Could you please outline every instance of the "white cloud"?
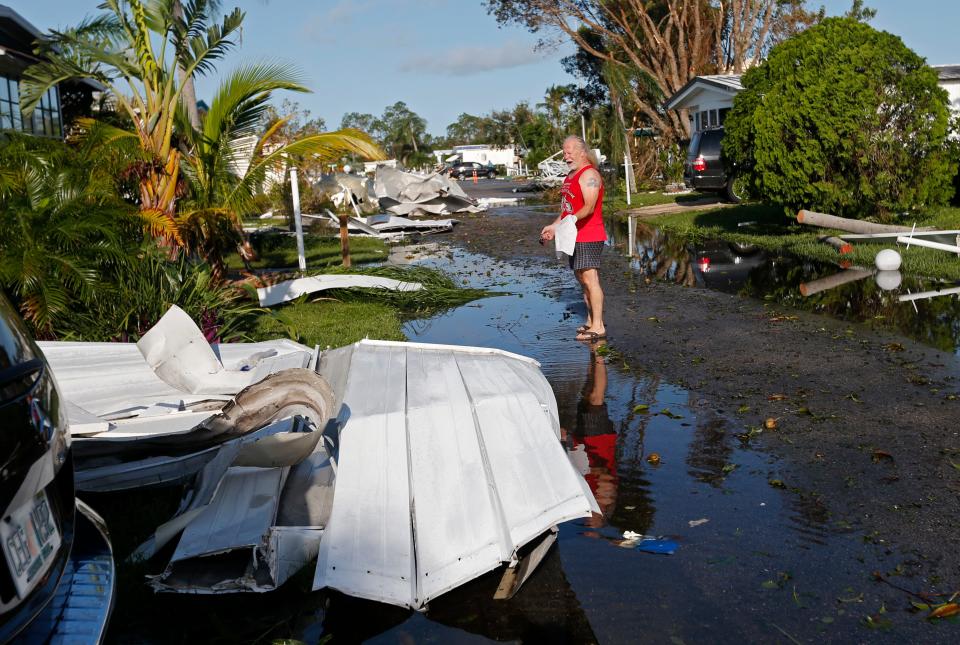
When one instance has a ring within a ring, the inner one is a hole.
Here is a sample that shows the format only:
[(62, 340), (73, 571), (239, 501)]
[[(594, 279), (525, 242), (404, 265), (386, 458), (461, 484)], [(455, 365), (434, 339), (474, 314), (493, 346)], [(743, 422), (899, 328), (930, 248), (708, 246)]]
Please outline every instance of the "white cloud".
[(426, 55), (422, 55), (410, 58), (400, 65), (400, 71), (409, 72), (422, 72), (449, 75), (469, 75), (494, 70), (518, 67), (537, 63), (545, 57), (543, 52), (536, 51), (531, 43), (514, 40), (493, 46), (462, 46)]

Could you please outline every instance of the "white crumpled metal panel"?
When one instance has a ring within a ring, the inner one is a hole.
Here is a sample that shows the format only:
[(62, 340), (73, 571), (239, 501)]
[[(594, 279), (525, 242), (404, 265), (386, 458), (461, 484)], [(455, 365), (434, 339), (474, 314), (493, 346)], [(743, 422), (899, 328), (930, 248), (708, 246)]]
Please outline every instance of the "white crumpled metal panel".
[(313, 588), (331, 587), (355, 596), (393, 604), (407, 605), (413, 602), (414, 568), (406, 439), (406, 352), (376, 346), (353, 352), (340, 418), (342, 425), (336, 457), (336, 478), (333, 505), (320, 547)]
[(553, 394), (535, 361), (498, 350), (365, 340), (351, 347), (326, 352), (329, 363), (342, 371), (336, 352), (350, 356), (349, 377), (343, 400), (333, 507), (321, 544), (314, 588), (333, 587), (348, 594), (421, 609), (429, 600), (512, 559), (515, 550), (559, 522), (599, 510), (582, 477), (573, 469), (558, 440), (559, 424)]
[[(166, 404), (175, 410), (183, 404), (212, 399), (221, 399), (226, 403), (232, 396), (226, 392), (221, 395), (183, 393), (163, 381), (151, 370), (135, 343), (104, 343), (47, 341), (38, 343), (50, 365), (63, 397), (74, 406), (67, 410), (80, 410), (105, 419), (137, 415), (158, 404)], [(310, 348), (288, 340), (276, 340), (259, 343), (232, 343), (211, 346), (225, 368), (238, 370), (254, 362), (258, 379), (282, 369), (305, 366), (313, 355)], [(170, 416), (172, 432), (179, 426), (174, 416)]]

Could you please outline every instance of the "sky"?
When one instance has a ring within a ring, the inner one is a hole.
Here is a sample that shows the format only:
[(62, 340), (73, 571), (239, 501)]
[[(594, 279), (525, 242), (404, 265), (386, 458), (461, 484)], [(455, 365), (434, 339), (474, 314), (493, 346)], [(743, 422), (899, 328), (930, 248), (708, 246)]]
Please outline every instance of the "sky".
[[(218, 68), (221, 72), (241, 64), (269, 60), (293, 64), (300, 70), (310, 94), (281, 93), (324, 120), (328, 128), (337, 128), (345, 112), (362, 112), (381, 115), (385, 107), (401, 100), (427, 121), (427, 131), (439, 136), (462, 112), (478, 115), (513, 107), (518, 101), (541, 102), (548, 86), (577, 82), (563, 71), (559, 59), (573, 52), (573, 46), (554, 37), (555, 45), (537, 49), (538, 37), (517, 26), (499, 27), (479, 0), (223, 0), (225, 10), (237, 5), (246, 12), (241, 43)], [(960, 41), (955, 34), (960, 21), (960, 2), (953, 0), (867, 0), (867, 5), (879, 11), (871, 25), (899, 36), (931, 64), (960, 63)], [(41, 30), (77, 24), (84, 16), (96, 13), (97, 0), (2, 0)], [(209, 101), (220, 81), (216, 75), (199, 81), (197, 97)], [(848, 10), (851, 0), (823, 0), (807, 4), (826, 7), (829, 16)]]

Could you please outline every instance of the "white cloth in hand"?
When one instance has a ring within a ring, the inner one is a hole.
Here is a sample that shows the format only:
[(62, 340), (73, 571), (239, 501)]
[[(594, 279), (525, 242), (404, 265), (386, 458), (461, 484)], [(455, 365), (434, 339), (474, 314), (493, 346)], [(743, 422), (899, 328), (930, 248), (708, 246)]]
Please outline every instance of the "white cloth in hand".
[(560, 223), (556, 226), (554, 239), (555, 243), (556, 252), (558, 259), (563, 257), (563, 255), (572, 256), (574, 252), (578, 230), (576, 226), (577, 217), (568, 216), (561, 219)]

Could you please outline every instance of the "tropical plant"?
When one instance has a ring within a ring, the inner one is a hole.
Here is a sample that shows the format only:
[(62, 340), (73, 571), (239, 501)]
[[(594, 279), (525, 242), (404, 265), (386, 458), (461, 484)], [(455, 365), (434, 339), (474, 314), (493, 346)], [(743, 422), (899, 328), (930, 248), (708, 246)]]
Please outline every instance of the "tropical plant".
[(852, 18), (830, 18), (774, 48), (768, 61), (743, 76), (744, 89), (737, 97), (725, 123), (724, 155), (746, 173), (753, 195), (791, 209), (810, 208), (847, 216), (889, 218), (892, 214), (946, 201), (952, 193), (950, 182), (956, 167), (948, 146), (948, 106), (946, 92), (938, 87), (937, 74), (896, 36), (878, 31)]
[(183, 160), (183, 175), (189, 188), (180, 201), (176, 224), (186, 249), (201, 255), (209, 262), (215, 281), (221, 281), (225, 271), (224, 254), (239, 242), (241, 237), (240, 217), (256, 211), (256, 197), (270, 181), (283, 181), (283, 171), (289, 162), (307, 158), (314, 162), (328, 162), (350, 152), (371, 159), (383, 158), (383, 154), (364, 133), (354, 130), (306, 133), (292, 140), (278, 136), (290, 117), (275, 119), (265, 132), (261, 130), (272, 92), (278, 90), (307, 91), (293, 70), (278, 64), (255, 64), (239, 68), (224, 79), (211, 103), (201, 129), (193, 129), (183, 111), (177, 114)]
[(371, 127), (381, 135), (381, 141), (385, 149), (396, 159), (406, 166), (412, 155), (420, 151), (420, 143), (426, 135), (426, 121), (412, 110), (401, 100), (385, 108), (382, 116), (375, 121)]
[(210, 342), (244, 339), (254, 320), (264, 313), (250, 294), (239, 288), (218, 283), (208, 266), (185, 257), (172, 262), (153, 245), (145, 245), (132, 262), (120, 264), (107, 285), (88, 303), (57, 324), (57, 335), (62, 338), (90, 341), (136, 341), (158, 321), (173, 304), (179, 306), (195, 321)]
[(126, 261), (125, 245), (138, 237), (139, 226), (135, 209), (118, 197), (106, 158), (98, 163), (84, 154), (87, 148), (73, 149), (61, 142), (7, 132), (0, 144), (0, 284), (12, 297), (24, 317), (39, 336), (50, 336), (62, 320), (84, 303), (93, 301), (104, 288), (103, 279)]
[(244, 15), (238, 8), (224, 16), (220, 24), (212, 24), (209, 0), (193, 0), (183, 3), (178, 0), (105, 0), (100, 6), (104, 12), (74, 28), (51, 32), (50, 37), (39, 42), (38, 51), (44, 59), (26, 70), (20, 85), (22, 108), (29, 115), (46, 91), (63, 80), (74, 78), (91, 78), (104, 86), (131, 120), (136, 135), (147, 158), (138, 168), (139, 204), (142, 213), (148, 218), (154, 235), (166, 237), (174, 245), (181, 242), (175, 222), (175, 204), (178, 194), (181, 156), (174, 138), (175, 116), (179, 106), (183, 80), (209, 73), (234, 44), (233, 38), (240, 28)]

